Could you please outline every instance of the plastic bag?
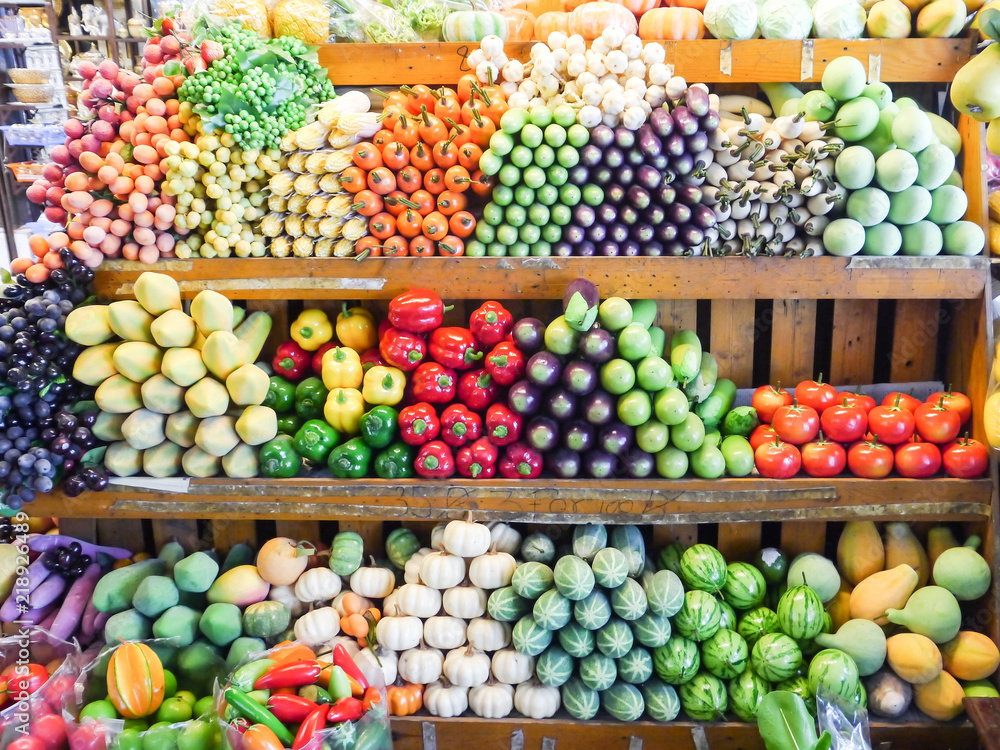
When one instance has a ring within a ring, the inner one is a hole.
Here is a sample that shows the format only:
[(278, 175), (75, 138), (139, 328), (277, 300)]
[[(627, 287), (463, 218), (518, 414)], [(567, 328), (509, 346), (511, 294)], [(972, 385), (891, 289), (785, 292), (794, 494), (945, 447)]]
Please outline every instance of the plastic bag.
[(405, 17), (393, 7), (368, 0), (332, 0), (333, 10), (330, 25), (330, 34), (333, 41), (385, 43), (419, 42), (419, 37)]
[(447, 3), (442, 0), (392, 0), (391, 4), (422, 40), (432, 41), (441, 39), (441, 28), (446, 17), (452, 10)]
[(872, 750), (870, 742), (868, 714), (866, 709), (843, 700), (840, 696), (820, 685), (816, 698), (817, 714), (820, 734), (827, 730), (832, 738), (831, 750)]
[(322, 0), (279, 0), (272, 8), (271, 17), (274, 37), (287, 35), (294, 37), (309, 45), (325, 44), (329, 39), (331, 14), (329, 6)]

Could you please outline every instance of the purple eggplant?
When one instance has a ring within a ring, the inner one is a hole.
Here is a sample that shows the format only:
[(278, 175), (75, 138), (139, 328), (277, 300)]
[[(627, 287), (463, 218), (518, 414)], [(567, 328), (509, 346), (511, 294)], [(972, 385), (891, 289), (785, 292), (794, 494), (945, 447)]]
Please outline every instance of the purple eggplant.
[(585, 452), (594, 447), (596, 438), (594, 427), (586, 422), (581, 420), (573, 420), (564, 429), (562, 437), (562, 446), (578, 452)]
[(578, 347), (580, 353), (588, 362), (599, 364), (606, 362), (613, 358), (616, 351), (616, 344), (615, 339), (606, 329), (592, 328), (581, 337)]
[[(674, 122), (668, 109), (663, 108), (654, 109), (650, 115), (648, 124), (655, 136), (661, 138), (665, 138), (671, 135), (674, 130)], [(593, 132), (590, 139), (593, 141)]]
[(655, 236), (655, 230), (652, 225), (643, 223), (634, 225), (630, 231), (630, 237), (634, 240), (643, 243), (648, 242), (653, 240)]
[(581, 164), (578, 164), (568, 170), (568, 183), (580, 186), (588, 184), (589, 180), (589, 168)]
[(604, 203), (596, 209), (598, 223), (605, 224), (614, 222), (617, 218), (618, 212), (615, 206), (608, 203)]
[(678, 239), (685, 245), (690, 248), (696, 247), (704, 242), (705, 237), (703, 231), (693, 224), (685, 224), (680, 230)]
[(707, 114), (700, 118), (700, 128), (706, 131), (710, 132), (718, 129), (721, 124), (721, 118), (718, 111), (710, 109)]
[(530, 317), (519, 320), (513, 327), (511, 333), (515, 343), (526, 354), (532, 354), (540, 350), (544, 344), (544, 334), (545, 326), (539, 319)]
[(640, 215), (637, 209), (630, 205), (625, 205), (619, 210), (617, 219), (622, 223), (631, 226), (639, 221)]
[(615, 242), (608, 240), (598, 244), (596, 250), (597, 255), (604, 257), (617, 257), (620, 253), (619, 245)]
[(646, 158), (644, 154), (636, 147), (633, 148), (626, 151), (626, 164), (634, 167), (638, 167), (645, 164)]
[(613, 129), (604, 125), (599, 125), (591, 131), (590, 138), (590, 143), (604, 149), (610, 146), (614, 143), (615, 134)]
[(660, 154), (662, 150), (662, 144), (660, 139), (654, 132), (652, 128), (649, 124), (644, 124), (636, 133), (638, 147), (645, 156), (651, 158)]
[(607, 225), (598, 221), (586, 230), (586, 239), (596, 244), (602, 242), (607, 237)]
[(541, 408), (543, 394), (540, 387), (526, 379), (522, 379), (511, 386), (508, 392), (508, 407), (515, 412), (523, 416), (535, 415)]
[(574, 246), (574, 255), (581, 257), (593, 257), (597, 252), (594, 243), (587, 240), (579, 243)]
[(598, 479), (613, 478), (617, 462), (614, 456), (602, 450), (592, 450), (583, 455), (583, 467), (586, 474), (591, 477)]
[(629, 188), (627, 195), (628, 204), (639, 210), (645, 209), (650, 205), (651, 199), (650, 192), (642, 187), (635, 185)]
[(598, 307), (600, 303), (600, 296), (597, 288), (590, 280), (581, 277), (573, 280), (566, 287), (563, 298), (564, 317), (568, 325), (575, 330), (583, 332), (588, 330), (595, 324), (598, 314)]
[(550, 416), (560, 422), (566, 421), (572, 418), (575, 414), (577, 403), (577, 397), (559, 386), (549, 391), (545, 397), (545, 410)]
[(623, 150), (631, 148), (635, 142), (635, 132), (623, 127), (617, 127), (615, 130), (615, 144)]
[(674, 257), (679, 257), (688, 254), (689, 248), (678, 240), (673, 240), (664, 244), (664, 255)]
[(620, 255), (628, 257), (638, 257), (641, 253), (641, 248), (638, 242), (630, 238), (620, 245)]
[(562, 384), (565, 389), (574, 395), (581, 396), (588, 394), (596, 388), (598, 380), (596, 368), (590, 362), (583, 360), (573, 360), (564, 367), (561, 379)]
[(672, 165), (678, 176), (685, 176), (691, 174), (694, 170), (694, 159), (692, 155), (688, 153), (683, 154), (674, 158), (672, 164)]
[(603, 164), (608, 167), (615, 169), (621, 166), (625, 161), (625, 157), (623, 151), (613, 146), (611, 146), (604, 149), (603, 154)]
[(571, 257), (574, 253), (574, 246), (566, 240), (564, 239), (552, 245), (552, 255), (558, 257)]
[(710, 109), (709, 93), (703, 88), (699, 86), (693, 86), (688, 88), (684, 96), (685, 104), (687, 108), (694, 116), (699, 117), (706, 115)]
[(679, 133), (684, 136), (693, 135), (699, 128), (699, 122), (696, 115), (689, 110), (687, 106), (682, 105), (674, 108), (671, 112), (671, 116), (674, 122), (675, 128), (675, 134)]
[(563, 228), (563, 238), (568, 242), (575, 245), (581, 242), (585, 239), (585, 231), (582, 227), (572, 224)]
[(615, 170), (615, 181), (624, 186), (629, 186), (633, 184), (635, 177), (635, 170), (630, 164), (623, 164)]
[(573, 220), (575, 224), (583, 228), (590, 227), (596, 220), (596, 213), (592, 206), (581, 203), (573, 208)]
[(615, 183), (609, 185), (605, 190), (605, 196), (607, 200), (617, 205), (622, 203), (625, 199), (626, 189), (619, 184)]
[(580, 415), (591, 424), (599, 426), (609, 423), (616, 416), (617, 408), (615, 398), (602, 389), (598, 389), (582, 399), (580, 403)]
[(647, 165), (643, 165), (638, 167), (635, 174), (636, 184), (650, 191), (656, 190), (662, 183), (663, 178), (661, 173), (653, 167)]
[(664, 152), (670, 157), (677, 157), (684, 153), (686, 145), (683, 134), (676, 132), (664, 141)]
[(657, 241), (666, 243), (675, 240), (678, 234), (678, 229), (676, 225), (669, 221), (665, 221), (655, 226), (655, 232)]
[(594, 144), (590, 143), (580, 149), (579, 155), (580, 157), (580, 164), (588, 167), (595, 166), (601, 163), (603, 156), (601, 148)]
[(628, 239), (629, 235), (629, 228), (625, 225), (620, 223), (616, 223), (608, 226), (607, 239), (616, 243), (621, 243)]
[(631, 446), (633, 439), (633, 428), (618, 421), (614, 421), (601, 428), (598, 437), (598, 447), (607, 452), (616, 456), (620, 456), (626, 452)]
[(703, 192), (701, 188), (697, 186), (686, 184), (682, 184), (677, 187), (677, 200), (687, 206), (691, 207), (701, 204), (703, 197)]
[(680, 227), (690, 221), (691, 217), (691, 210), (689, 206), (681, 203), (674, 203), (667, 207), (666, 212), (668, 220)]
[(548, 471), (558, 478), (568, 479), (577, 477), (580, 473), (581, 467), (581, 458), (579, 454), (571, 450), (563, 448), (560, 448), (545, 455), (545, 466)]
[(650, 257), (659, 257), (663, 255), (663, 245), (657, 241), (646, 243), (642, 246), (642, 255)]
[(701, 130), (689, 136), (685, 140), (687, 151), (696, 154), (708, 148), (709, 141), (707, 132)]
[(662, 173), (666, 170), (669, 165), (669, 156), (662, 152), (647, 160), (650, 165)]
[(624, 456), (620, 456), (620, 462), (625, 474), (629, 477), (639, 479), (649, 477), (653, 475), (655, 467), (655, 459), (651, 454), (642, 450), (637, 447), (632, 447)]
[(591, 182), (602, 187), (604, 187), (611, 184), (614, 178), (614, 173), (611, 168), (603, 165), (601, 165), (591, 169)]
[(560, 436), (558, 422), (548, 417), (536, 416), (526, 425), (525, 440), (535, 449), (543, 452), (552, 450), (558, 445)]
[(674, 203), (676, 200), (677, 193), (676, 188), (669, 184), (664, 184), (654, 193), (654, 203), (660, 206), (667, 206)]
[(643, 213), (642, 220), (652, 225), (656, 225), (664, 221), (665, 217), (664, 209), (660, 205), (652, 204)]
[(546, 351), (539, 351), (530, 357), (526, 365), (526, 376), (529, 381), (538, 386), (545, 388), (556, 385), (559, 381), (562, 369), (562, 363), (557, 354)]
[(710, 229), (717, 226), (717, 219), (712, 209), (704, 205), (692, 206), (692, 223), (696, 226), (703, 230)]

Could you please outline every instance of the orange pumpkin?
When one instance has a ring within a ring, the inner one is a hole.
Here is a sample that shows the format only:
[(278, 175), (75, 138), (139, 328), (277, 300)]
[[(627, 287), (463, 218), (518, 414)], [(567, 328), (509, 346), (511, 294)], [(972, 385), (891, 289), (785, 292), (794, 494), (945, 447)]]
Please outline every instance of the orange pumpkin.
[(560, 31), (569, 35), (570, 13), (559, 11), (550, 11), (541, 14), (536, 18), (534, 26), (534, 34), (533, 38), (537, 40), (546, 41), (552, 32)]
[(154, 651), (143, 643), (124, 643), (116, 649), (109, 662), (107, 673), (107, 687), (109, 699), (122, 717), (129, 719), (136, 719), (148, 716), (156, 712), (163, 700), (165, 692), (165, 677), (161, 661)]
[(704, 18), (700, 11), (692, 8), (676, 7), (656, 8), (645, 13), (639, 21), (639, 37), (644, 40), (695, 40), (704, 38), (705, 34)]
[(622, 5), (632, 12), (635, 16), (639, 18), (647, 12), (654, 9), (660, 5), (660, 0), (622, 0)]
[(393, 716), (409, 716), (420, 710), (423, 705), (423, 685), (406, 682), (398, 677), (396, 682), (387, 688), (387, 694), (389, 705), (389, 714)]
[(624, 6), (614, 3), (600, 0), (596, 2), (586, 2), (576, 8), (570, 13), (569, 26), (569, 34), (578, 34), (589, 40), (594, 40), (601, 36), (604, 29), (610, 27), (619, 27), (627, 34), (635, 34), (637, 29), (637, 22), (634, 14)]
[(536, 19), (534, 14), (526, 10), (519, 8), (510, 8), (502, 11), (501, 15), (506, 19), (508, 32), (507, 37), (507, 41), (512, 42), (522, 42), (531, 41), (534, 37), (534, 30)]

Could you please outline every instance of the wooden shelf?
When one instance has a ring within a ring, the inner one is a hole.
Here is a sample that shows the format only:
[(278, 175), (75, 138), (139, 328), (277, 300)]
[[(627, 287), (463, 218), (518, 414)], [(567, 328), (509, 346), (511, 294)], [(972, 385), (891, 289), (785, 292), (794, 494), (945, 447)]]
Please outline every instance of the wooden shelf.
[(235, 480), (218, 478), (191, 481), (188, 493), (160, 492), (115, 485), (100, 493), (86, 493), (74, 499), (54, 494), (38, 498), (29, 508), (34, 516), (141, 518), (150, 517), (311, 519), (360, 518), (367, 520), (433, 520), (453, 518), (472, 510), (480, 520), (560, 523), (621, 522), (624, 516), (636, 523), (724, 523), (733, 521), (842, 520), (859, 517), (952, 520), (976, 520), (990, 516), (992, 480), (958, 480), (954, 479), (912, 480), (897, 478), (875, 481), (856, 478), (769, 480), (751, 478), (711, 480), (580, 480), (480, 481), (457, 479), (441, 482), (372, 479), (341, 481), (328, 478), (264, 479)]
[[(845, 40), (823, 39), (800, 41), (766, 40), (732, 41), (709, 40), (665, 42), (667, 63), (673, 63), (677, 74), (692, 82), (717, 83), (735, 83), (819, 81), (827, 63), (836, 57), (850, 55), (860, 60), (869, 71), (869, 77), (889, 82), (950, 82), (960, 67), (975, 53), (976, 43), (970, 36), (952, 39), (875, 39)], [(430, 42), (405, 44), (328, 44), (319, 46), (319, 62), (328, 68), (332, 83), (346, 86), (415, 84), (454, 84), (462, 74), (471, 71), (465, 59), (477, 47), (475, 43)], [(505, 44), (505, 53), (512, 59), (528, 60), (532, 42)]]
[(102, 299), (132, 298), (134, 280), (147, 269), (169, 274), (179, 281), (183, 296), (189, 298), (207, 288), (236, 299), (390, 299), (416, 282), (439, 291), (449, 299), (523, 298), (560, 299), (567, 283), (582, 276), (596, 283), (603, 298), (617, 294), (628, 299), (838, 299), (970, 299), (982, 296), (989, 265), (988, 258), (941, 257), (929, 258), (845, 258), (828, 256), (806, 259), (766, 258), (471, 258), (325, 259), (209, 259), (160, 261), (153, 267), (134, 261), (108, 261), (96, 270), (95, 289)]

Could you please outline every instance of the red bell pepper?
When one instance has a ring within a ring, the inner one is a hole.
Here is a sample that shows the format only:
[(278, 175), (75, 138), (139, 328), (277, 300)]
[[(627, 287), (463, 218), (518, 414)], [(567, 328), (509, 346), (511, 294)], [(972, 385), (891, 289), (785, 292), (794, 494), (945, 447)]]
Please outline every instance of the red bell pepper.
[(330, 706), (326, 717), (328, 722), (335, 723), (349, 721), (355, 721), (361, 718), (364, 712), (362, 701), (356, 698), (350, 697), (346, 697), (340, 699)]
[(419, 476), (426, 478), (449, 478), (455, 473), (455, 463), (451, 448), (441, 440), (434, 440), (421, 446), (414, 461), (414, 469)]
[(458, 386), (458, 398), (465, 406), (474, 411), (484, 411), (491, 405), (497, 402), (499, 395), (499, 387), (489, 373), (484, 369), (479, 369), (462, 374)]
[(268, 699), (266, 706), (277, 719), (285, 724), (296, 724), (304, 721), (309, 714), (317, 708), (316, 703), (296, 694), (272, 694)]
[(477, 344), (470, 330), (465, 328), (455, 327), (444, 327), (437, 329), (431, 334), (429, 348), (431, 356), (435, 361), (445, 366), (458, 370), (466, 370), (471, 368), (476, 361), (483, 358), (483, 353), (476, 348)]
[(276, 374), (293, 380), (297, 380), (303, 377), (310, 366), (312, 355), (294, 341), (290, 340), (280, 344), (272, 361), (272, 366)]
[(430, 404), (421, 402), (404, 408), (400, 412), (398, 422), (401, 439), (409, 445), (422, 445), (436, 438), (440, 432), (440, 421), (434, 409)]
[(317, 706), (302, 720), (293, 742), (292, 746), (292, 750), (300, 750), (311, 742), (317, 733), (325, 727), (330, 706), (323, 704)]
[(521, 417), (503, 404), (495, 403), (487, 411), (485, 421), (485, 433), (490, 442), (499, 447), (509, 445), (515, 442), (520, 438), (522, 429)]
[(441, 417), (441, 439), (450, 446), (458, 447), (476, 440), (481, 436), (482, 428), (482, 418), (462, 404), (452, 404), (443, 411)]
[(387, 317), (381, 320), (378, 326), (377, 335), (377, 340), (381, 341), (384, 336), (386, 332), (394, 327)]
[(435, 362), (424, 362), (415, 370), (410, 379), (413, 386), (413, 395), (416, 400), (439, 404), (447, 404), (454, 399), (457, 387), (457, 376), (454, 370), (443, 366)]
[(407, 372), (415, 370), (426, 357), (427, 349), (425, 342), (420, 336), (391, 327), (380, 341), (379, 350), (386, 363)]
[(519, 441), (507, 446), (504, 457), (498, 462), (498, 471), (505, 479), (533, 479), (540, 476), (543, 466), (543, 459), (542, 454), (525, 443)]
[(319, 676), (322, 670), (321, 665), (314, 659), (303, 659), (285, 663), (279, 663), (273, 666), (254, 683), (254, 690), (288, 687), (298, 687), (313, 684)]
[(496, 345), (486, 358), (485, 368), (501, 386), (509, 386), (521, 378), (525, 374), (526, 364), (524, 354), (511, 342), (502, 341)]
[(361, 670), (342, 644), (338, 643), (335, 647), (333, 653), (333, 664), (341, 668), (349, 677), (355, 679), (364, 691), (369, 688), (369, 683)]
[(513, 326), (513, 315), (497, 301), (487, 301), (470, 315), (470, 329), (479, 344), (484, 348), (492, 347), (504, 340), (511, 331)]
[(462, 477), (487, 479), (494, 476), (498, 454), (497, 448), (485, 438), (479, 438), (472, 443), (461, 447), (458, 452), (456, 461), (458, 472)]
[(383, 358), (378, 348), (373, 347), (360, 355), (360, 359), (364, 372), (366, 372), (374, 366), (386, 366), (387, 364)]
[(388, 315), (388, 319), (396, 328), (413, 333), (422, 333), (432, 331), (442, 325), (444, 312), (452, 308), (445, 307), (440, 297), (433, 291), (414, 287), (407, 292), (399, 295), (390, 301)]
[(321, 377), (322, 375), (322, 359), (324, 354), (328, 351), (338, 346), (337, 341), (329, 341), (321, 346), (312, 356), (311, 365), (314, 374)]

